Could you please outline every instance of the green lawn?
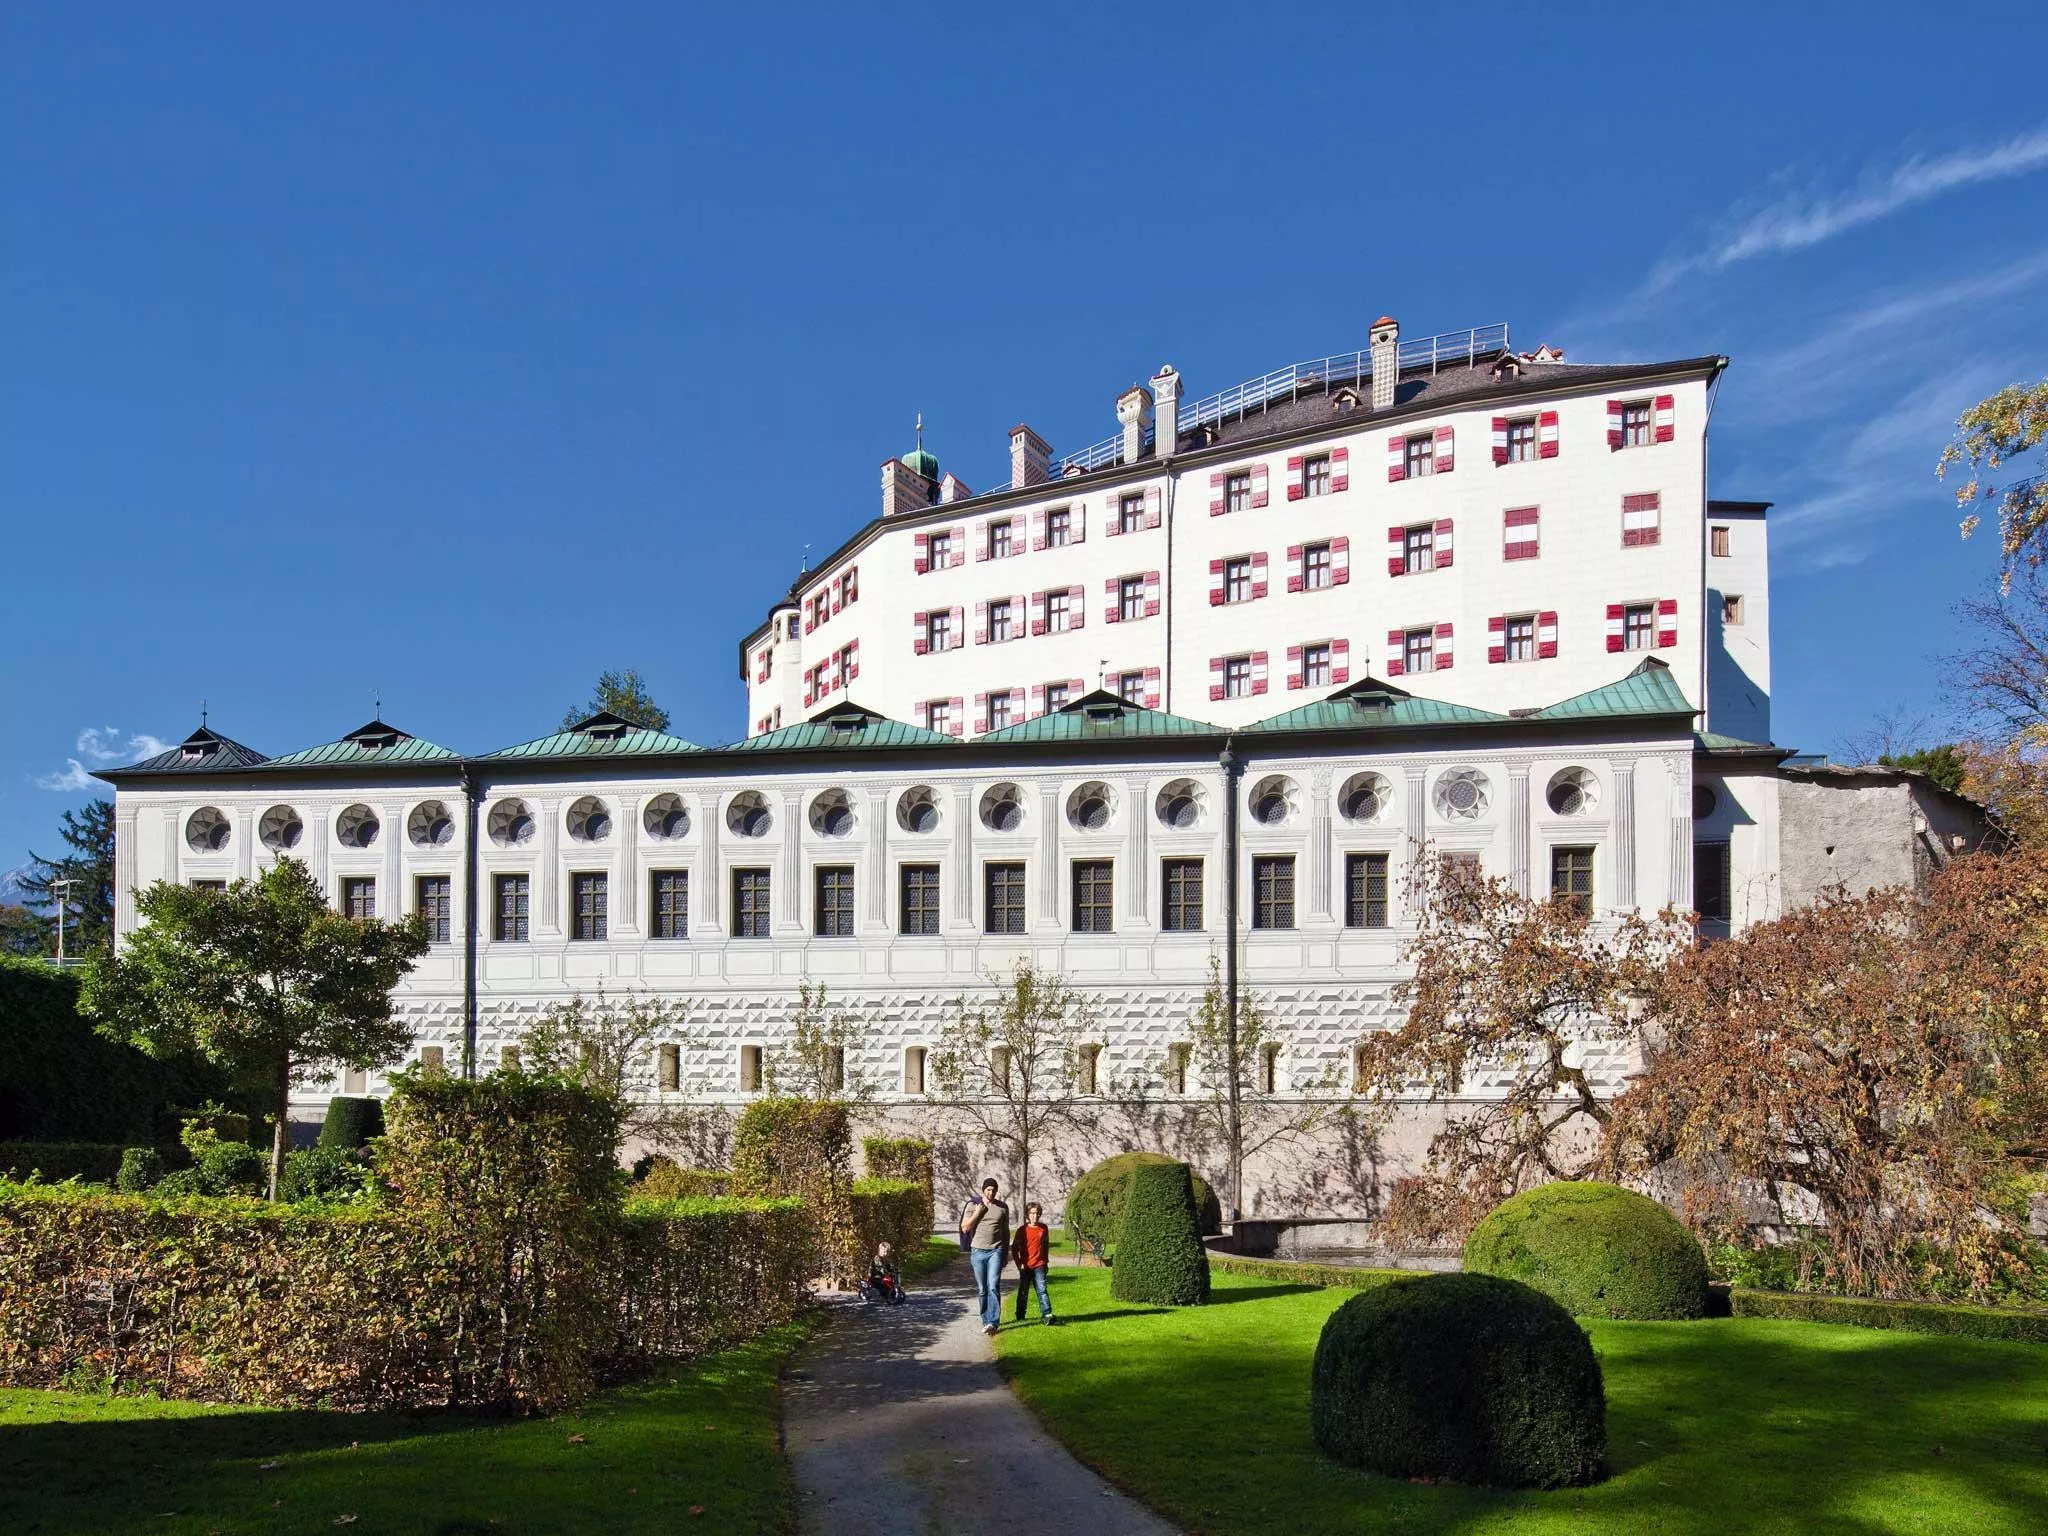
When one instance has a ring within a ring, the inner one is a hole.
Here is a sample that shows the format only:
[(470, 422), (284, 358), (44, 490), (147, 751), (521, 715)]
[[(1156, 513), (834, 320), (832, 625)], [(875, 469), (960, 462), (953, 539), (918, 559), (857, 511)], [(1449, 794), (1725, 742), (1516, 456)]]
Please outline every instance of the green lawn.
[(792, 1527), (792, 1495), (780, 1448), (777, 1375), (807, 1326), (798, 1322), (742, 1347), (601, 1395), (578, 1413), (525, 1421), (495, 1421), (459, 1416), (282, 1411), (84, 1394), (0, 1389), (0, 1531), (10, 1536), (202, 1536), (347, 1530), (354, 1536), (471, 1536), (482, 1533), (780, 1532)]
[(1306, 1408), (1310, 1362), (1323, 1319), (1352, 1294), (1217, 1274), (1212, 1305), (1179, 1311), (1127, 1307), (1110, 1299), (1106, 1270), (1055, 1271), (1055, 1306), (1068, 1326), (1007, 1328), (999, 1340), (1003, 1367), (1022, 1396), (1082, 1459), (1188, 1528), (1224, 1536), (1302, 1536), (1371, 1532), (1600, 1536), (1604, 1533), (1781, 1533), (1785, 1536), (1877, 1536), (1881, 1533), (2040, 1533), (2048, 1530), (2048, 1348), (1939, 1338), (1761, 1319), (1587, 1325), (1605, 1371), (1612, 1478), (1594, 1488), (1531, 1495), (1405, 1483), (1329, 1463), (1313, 1447)]

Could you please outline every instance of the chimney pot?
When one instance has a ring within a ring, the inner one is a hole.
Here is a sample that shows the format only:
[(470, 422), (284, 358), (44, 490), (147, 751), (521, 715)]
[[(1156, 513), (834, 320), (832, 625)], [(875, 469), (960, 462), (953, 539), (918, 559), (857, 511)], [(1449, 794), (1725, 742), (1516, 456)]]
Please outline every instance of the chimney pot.
[(1117, 416), (1123, 428), (1122, 463), (1134, 464), (1142, 454), (1143, 430), (1152, 413), (1153, 396), (1143, 385), (1134, 385), (1118, 397), (1116, 404)]
[(1178, 404), (1181, 394), (1181, 377), (1171, 364), (1166, 364), (1152, 377), (1151, 386), (1156, 408), (1155, 455), (1162, 458), (1171, 456), (1176, 449), (1179, 432)]

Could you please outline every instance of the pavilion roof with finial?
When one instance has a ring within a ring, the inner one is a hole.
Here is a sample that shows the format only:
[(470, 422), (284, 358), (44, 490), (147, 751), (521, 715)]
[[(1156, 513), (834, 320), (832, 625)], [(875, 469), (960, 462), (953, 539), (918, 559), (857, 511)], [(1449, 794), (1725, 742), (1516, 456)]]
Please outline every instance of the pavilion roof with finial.
[(117, 776), (214, 773), (255, 767), (269, 762), (264, 754), (213, 731), (204, 723), (179, 745), (135, 764), (93, 775), (111, 783)]

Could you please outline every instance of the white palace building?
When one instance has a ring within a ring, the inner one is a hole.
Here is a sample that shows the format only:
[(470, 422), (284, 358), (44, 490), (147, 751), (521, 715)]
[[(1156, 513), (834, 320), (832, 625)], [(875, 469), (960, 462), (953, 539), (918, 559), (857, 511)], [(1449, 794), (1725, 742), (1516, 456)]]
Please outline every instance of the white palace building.
[[(860, 1070), (907, 1114), (926, 1102), (925, 1053), (954, 1000), (1025, 954), (1087, 989), (1099, 1015), (1099, 1082), (1145, 1073), (1162, 1100), (1185, 1091), (1184, 1023), (1223, 944), (1234, 881), (1241, 973), (1289, 1030), (1276, 1079), (1347, 1070), (1356, 1041), (1393, 1021), (1404, 935), (1403, 867), (1419, 852), (1468, 860), (1534, 894), (1565, 890), (1603, 910), (1695, 906), (1711, 928), (1777, 910), (1784, 750), (1771, 746), (1767, 503), (1711, 499), (1707, 431), (1725, 357), (1606, 367), (1511, 350), (1505, 326), (1404, 341), (1383, 317), (1363, 351), (1302, 363), (1196, 401), (1171, 367), (1116, 398), (1117, 436), (1060, 459), (1028, 425), (1012, 430), (1010, 484), (975, 493), (921, 449), (882, 464), (879, 513), (790, 589), (739, 647), (750, 731), (727, 746), (702, 746), (603, 715), (517, 746), (466, 756), (377, 721), (330, 742), (271, 758), (205, 728), (162, 756), (103, 776), (117, 788), (119, 932), (135, 926), (134, 890), (157, 880), (229, 882), (289, 850), (354, 914), (425, 914), (435, 946), (400, 992), (423, 1059), (488, 1069), (524, 1020), (577, 992), (647, 990), (688, 999), (695, 1040), (647, 1062), (646, 1091), (741, 1099), (760, 1090), (762, 1051), (781, 1039), (801, 981), (821, 982), (863, 1023)], [(352, 1072), (302, 1099), (313, 1119), (330, 1093), (381, 1088)]]

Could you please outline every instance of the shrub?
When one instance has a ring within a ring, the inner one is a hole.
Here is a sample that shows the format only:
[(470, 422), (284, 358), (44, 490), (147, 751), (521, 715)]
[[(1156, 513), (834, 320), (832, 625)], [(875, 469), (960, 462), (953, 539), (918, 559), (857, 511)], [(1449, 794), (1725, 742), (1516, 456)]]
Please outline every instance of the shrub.
[(1600, 1477), (1605, 1450), (1604, 1399), (1600, 1371), (1588, 1337), (1560, 1305), (1527, 1286), (1489, 1275), (1455, 1274), (1408, 1277), (1353, 1296), (1326, 1321), (1313, 1359), (1310, 1416), (1317, 1444), (1336, 1460), (1403, 1478), (1437, 1478), (1504, 1487), (1561, 1487), (1588, 1483)]
[(269, 1160), (252, 1147), (240, 1142), (222, 1141), (208, 1148), (196, 1158), (195, 1170), (202, 1188), (207, 1195), (256, 1194), (268, 1190)]
[(866, 1269), (848, 1203), (851, 1185), (849, 1115), (844, 1103), (777, 1097), (751, 1102), (741, 1113), (734, 1128), (731, 1191), (735, 1196), (759, 1198), (794, 1197), (802, 1199), (813, 1214), (817, 1241), (813, 1272), (849, 1288)]
[(1209, 1258), (1212, 1271), (1254, 1277), (1275, 1284), (1362, 1290), (1416, 1276), (1417, 1270), (1379, 1269), (1342, 1265), (1267, 1259), (1211, 1251)]
[(370, 1139), (384, 1135), (382, 1102), (372, 1097), (341, 1096), (330, 1100), (321, 1128), (318, 1145), (352, 1152), (361, 1149)]
[(721, 1198), (665, 1202), (635, 1199), (626, 1206), (623, 1273), (620, 1281), (614, 1361), (618, 1364), (682, 1357), (736, 1344), (794, 1316), (808, 1294), (813, 1238), (811, 1217), (795, 1199), (744, 1200)]
[(170, 1139), (180, 1144), (189, 1146), (192, 1135), (210, 1132), (215, 1139), (248, 1143), (252, 1122), (248, 1115), (225, 1109), (215, 1103), (196, 1109), (182, 1109), (169, 1111)]
[(2048, 1344), (2048, 1312), (2000, 1309), (1984, 1307), (1737, 1289), (1729, 1295), (1733, 1316), (1785, 1319), (1959, 1337), (1993, 1339)]
[[(1155, 1152), (1131, 1151), (1108, 1158), (1086, 1171), (1067, 1194), (1065, 1222), (1078, 1241), (1100, 1248), (1105, 1258), (1113, 1260), (1136, 1169), (1144, 1165), (1172, 1163), (1176, 1160)], [(1211, 1187), (1198, 1176), (1192, 1176), (1200, 1234), (1206, 1236), (1221, 1233), (1221, 1206)]]
[(124, 1150), (115, 1183), (119, 1192), (131, 1194), (142, 1193), (154, 1187), (165, 1175), (164, 1159), (156, 1149), (149, 1147), (129, 1147)]
[(1111, 1295), (1120, 1300), (1177, 1306), (1202, 1304), (1211, 1290), (1207, 1254), (1201, 1240), (1191, 1171), (1185, 1163), (1168, 1161), (1141, 1164), (1134, 1170), (1112, 1277)]
[(358, 1154), (332, 1146), (321, 1145), (289, 1153), (286, 1157), (280, 1181), (280, 1199), (295, 1203), (312, 1201), (333, 1202), (354, 1200), (365, 1196), (369, 1172), (367, 1166)]
[(1561, 1181), (1524, 1192), (1500, 1204), (1475, 1229), (1464, 1250), (1465, 1270), (1522, 1281), (1557, 1301), (1574, 1315), (1632, 1319), (1692, 1319), (1706, 1315), (1709, 1277), (1705, 1257), (1697, 1241), (1673, 1215), (1654, 1200), (1611, 1184)]
[(869, 1137), (862, 1141), (863, 1157), (867, 1173), (871, 1178), (908, 1180), (920, 1184), (925, 1192), (922, 1220), (922, 1235), (930, 1235), (936, 1224), (934, 1155), (932, 1143), (927, 1139)]
[(19, 1178), (38, 1176), (47, 1183), (75, 1178), (89, 1182), (110, 1184), (117, 1178), (126, 1148), (118, 1144), (20, 1141), (0, 1143), (0, 1176)]
[(723, 1170), (685, 1169), (664, 1155), (657, 1154), (643, 1160), (631, 1193), (637, 1198), (662, 1201), (727, 1197), (730, 1193), (731, 1174)]
[(149, 1192), (162, 1199), (174, 1199), (206, 1196), (207, 1192), (199, 1171), (192, 1168), (169, 1171)]
[(867, 1178), (855, 1181), (850, 1191), (850, 1206), (861, 1273), (865, 1273), (866, 1261), (880, 1241), (887, 1240), (898, 1255), (906, 1256), (920, 1249), (930, 1235), (930, 1227), (924, 1224), (929, 1192), (923, 1185), (911, 1180)]

